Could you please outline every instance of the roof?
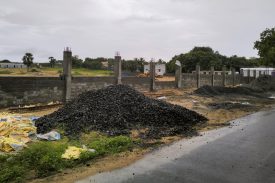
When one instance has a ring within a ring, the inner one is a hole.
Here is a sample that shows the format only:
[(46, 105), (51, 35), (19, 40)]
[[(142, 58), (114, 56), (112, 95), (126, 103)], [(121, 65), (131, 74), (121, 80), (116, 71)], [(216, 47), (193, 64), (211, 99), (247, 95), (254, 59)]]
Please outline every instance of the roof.
[(275, 68), (259, 67), (257, 68), (240, 68), (240, 70), (259, 70), (257, 71), (261, 70), (263, 71), (270, 70), (275, 70)]

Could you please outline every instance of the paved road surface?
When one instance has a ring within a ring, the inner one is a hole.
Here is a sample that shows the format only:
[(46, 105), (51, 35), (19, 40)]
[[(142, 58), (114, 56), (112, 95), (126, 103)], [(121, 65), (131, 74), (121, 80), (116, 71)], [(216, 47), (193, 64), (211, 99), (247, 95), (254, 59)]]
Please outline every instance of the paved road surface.
[(275, 183), (275, 110), (265, 112), (261, 112), (231, 122), (233, 126), (207, 132), (204, 133), (200, 136), (186, 140), (182, 140), (167, 147), (162, 148), (144, 157), (144, 158), (129, 166), (115, 171), (98, 174), (77, 183), (85, 183), (92, 182), (103, 183), (107, 182), (114, 183), (168, 183), (221, 183)]

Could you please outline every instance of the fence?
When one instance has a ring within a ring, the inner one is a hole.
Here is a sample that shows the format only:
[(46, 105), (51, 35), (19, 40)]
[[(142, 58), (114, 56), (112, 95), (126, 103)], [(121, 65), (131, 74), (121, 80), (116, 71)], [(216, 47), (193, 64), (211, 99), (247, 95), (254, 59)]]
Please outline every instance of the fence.
[(216, 75), (213, 67), (210, 72), (204, 72), (202, 75), (198, 65), (195, 72), (191, 73), (181, 73), (182, 67), (177, 65), (175, 81), (155, 81), (155, 65), (152, 61), (150, 64), (150, 77), (136, 77), (134, 76), (122, 77), (121, 64), (121, 57), (118, 55), (115, 56), (114, 71), (114, 77), (72, 77), (71, 73), (72, 65), (72, 52), (67, 49), (63, 52), (63, 75), (59, 77), (22, 77), (12, 76), (0, 77), (0, 108), (14, 106), (35, 104), (39, 103), (46, 104), (50, 102), (66, 102), (76, 97), (83, 92), (95, 89), (99, 89), (110, 85), (119, 84), (124, 84), (129, 85), (141, 91), (153, 91), (166, 88), (180, 88), (199, 87), (205, 85), (219, 86), (232, 85), (236, 85), (242, 83), (249, 83), (253, 78), (248, 75), (248, 77), (244, 77), (240, 74), (235, 74), (234, 69), (229, 76), (224, 67), (221, 75)]

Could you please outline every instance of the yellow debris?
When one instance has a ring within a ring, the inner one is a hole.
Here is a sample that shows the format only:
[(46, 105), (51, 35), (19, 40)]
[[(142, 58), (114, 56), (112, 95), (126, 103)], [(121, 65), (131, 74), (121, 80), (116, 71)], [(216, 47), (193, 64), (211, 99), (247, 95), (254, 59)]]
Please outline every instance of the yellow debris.
[(65, 159), (77, 159), (79, 158), (81, 153), (84, 152), (88, 151), (87, 150), (87, 149), (80, 148), (73, 146), (69, 146), (66, 150), (64, 154), (62, 154), (62, 158)]
[[(31, 140), (30, 136), (34, 134), (36, 134), (36, 128), (30, 119), (26, 118), (17, 117), (11, 116), (5, 116), (5, 121), (1, 121), (0, 124), (0, 151), (8, 152), (12, 151), (16, 151), (19, 150), (24, 147), (26, 143), (30, 142)], [(0, 116), (4, 116), (3, 112)]]
[(6, 137), (0, 137), (0, 151), (6, 152), (17, 151), (23, 149), (25, 147), (25, 143), (19, 141), (15, 139)]

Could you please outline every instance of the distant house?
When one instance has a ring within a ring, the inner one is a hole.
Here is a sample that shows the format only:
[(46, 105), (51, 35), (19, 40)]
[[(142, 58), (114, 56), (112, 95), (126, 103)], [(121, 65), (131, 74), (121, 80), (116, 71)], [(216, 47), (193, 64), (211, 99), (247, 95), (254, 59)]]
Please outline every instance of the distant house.
[[(156, 75), (158, 75), (163, 76), (166, 72), (166, 65), (164, 64), (155, 64), (155, 71)], [(148, 65), (144, 65), (144, 73), (149, 73), (150, 71), (150, 64), (146, 64)]]
[(253, 77), (255, 77), (255, 73), (257, 78), (258, 77), (261, 75), (271, 75), (275, 74), (275, 68), (259, 67), (257, 68), (240, 68), (240, 70), (243, 75), (243, 76), (247, 77), (249, 75), (248, 73), (250, 72), (250, 76)]
[(1, 64), (0, 62), (0, 68), (27, 68), (27, 66), (22, 63), (11, 62), (7, 63), (2, 62)]

